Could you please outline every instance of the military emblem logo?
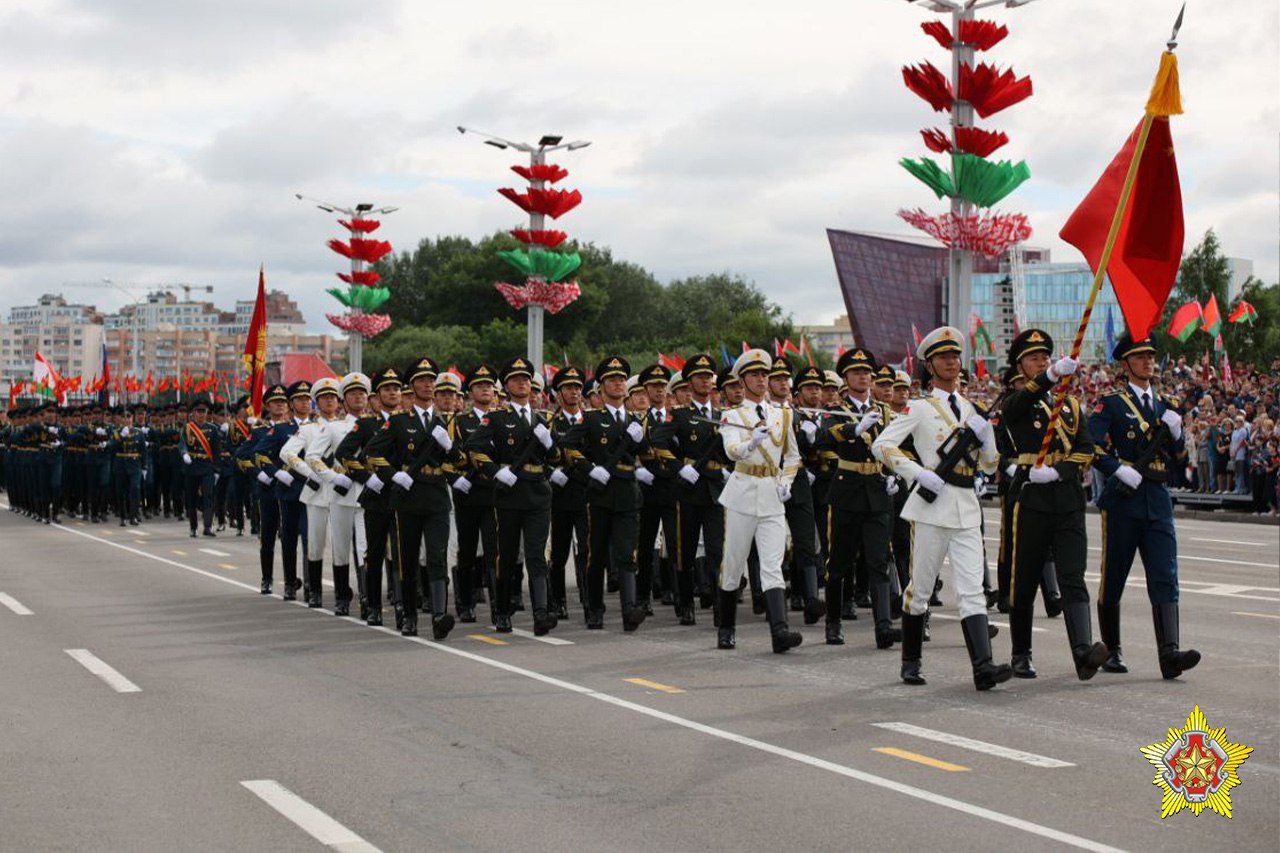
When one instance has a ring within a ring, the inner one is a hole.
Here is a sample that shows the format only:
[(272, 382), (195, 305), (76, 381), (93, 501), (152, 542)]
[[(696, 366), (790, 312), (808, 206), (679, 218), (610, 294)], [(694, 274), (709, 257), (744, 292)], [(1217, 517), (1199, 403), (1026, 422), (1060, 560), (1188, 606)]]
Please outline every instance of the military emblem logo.
[(1186, 809), (1198, 816), (1207, 807), (1227, 818), (1233, 817), (1230, 790), (1241, 783), (1237, 770), (1254, 748), (1226, 740), (1225, 728), (1210, 729), (1204, 715), (1196, 704), (1182, 728), (1170, 728), (1166, 741), (1142, 747), (1141, 752), (1157, 770), (1152, 783), (1162, 789), (1161, 819)]

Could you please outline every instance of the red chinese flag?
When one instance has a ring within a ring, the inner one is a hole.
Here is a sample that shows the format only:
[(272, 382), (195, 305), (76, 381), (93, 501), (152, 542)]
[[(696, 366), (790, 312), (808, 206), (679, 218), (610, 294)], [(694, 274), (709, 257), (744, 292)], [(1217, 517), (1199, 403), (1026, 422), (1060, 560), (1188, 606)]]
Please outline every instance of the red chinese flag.
[(265, 302), (265, 275), (264, 268), (260, 268), (260, 273), (256, 301), (243, 353), (244, 362), (248, 372), (249, 410), (254, 417), (261, 416), (262, 397), (265, 375), (267, 340), (267, 314)]
[[(1155, 116), (1152, 123), (1107, 271), (1133, 339), (1144, 339), (1159, 319), (1178, 272), (1184, 241), (1183, 211), (1178, 174), (1168, 116)], [(1060, 232), (1061, 239), (1079, 248), (1096, 274), (1101, 263), (1104, 246), (1139, 136), (1139, 130), (1135, 130), (1082, 203), (1076, 209)]]

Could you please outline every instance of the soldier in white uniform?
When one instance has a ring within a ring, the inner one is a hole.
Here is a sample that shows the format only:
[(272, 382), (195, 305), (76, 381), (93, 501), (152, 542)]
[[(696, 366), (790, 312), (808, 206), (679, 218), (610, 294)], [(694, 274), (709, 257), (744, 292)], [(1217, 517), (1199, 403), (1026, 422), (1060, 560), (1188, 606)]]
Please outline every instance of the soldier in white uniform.
[(307, 516), (305, 583), (307, 591), (307, 606), (313, 608), (322, 607), (322, 575), (323, 557), (327, 535), (332, 490), (323, 483), (306, 460), (311, 445), (323, 439), (325, 422), (339, 418), (340, 388), (338, 380), (326, 376), (312, 383), (310, 393), (317, 412), (312, 418), (302, 423), (280, 450), (280, 460), (295, 474), (306, 481), (300, 497)]
[(724, 547), (719, 579), (719, 616), (718, 649), (734, 649), (737, 594), (754, 541), (759, 556), (761, 584), (765, 596), (774, 653), (782, 653), (801, 644), (801, 634), (789, 630), (782, 568), (787, 534), (785, 503), (790, 497), (792, 483), (801, 466), (792, 421), (794, 414), (789, 407), (773, 406), (765, 399), (772, 359), (764, 350), (752, 349), (742, 354), (733, 365), (733, 375), (741, 382), (746, 396), (739, 405), (723, 413), (721, 437), (727, 456), (735, 465), (718, 501), (725, 508)]
[(330, 493), (329, 531), (336, 601), (335, 615), (348, 616), (353, 592), (350, 586), (351, 561), (354, 555), (360, 603), (360, 619), (367, 618), (363, 565), (367, 549), (363, 513), (359, 500), (363, 487), (347, 476), (342, 466), (335, 461), (335, 451), (360, 417), (366, 414), (371, 385), (369, 377), (362, 373), (352, 372), (343, 377), (340, 386), (345, 413), (343, 417), (325, 422), (323, 430), (308, 447), (306, 460)]
[[(993, 665), (982, 580), (984, 573), (981, 508), (972, 486), (977, 467), (988, 473), (995, 471), (999, 457), (991, 425), (960, 392), (959, 377), (965, 352), (961, 331), (944, 325), (928, 334), (918, 345), (917, 354), (932, 376), (932, 390), (920, 400), (915, 400), (884, 429), (873, 444), (873, 453), (912, 488), (900, 517), (912, 523), (910, 558), (911, 581), (904, 593), (902, 679), (909, 684), (925, 684), (920, 661), (927, 604), (944, 559), (949, 556), (965, 640), (971, 658), (975, 687), (984, 691), (1012, 677), (1009, 665)], [(950, 470), (938, 470), (948, 441), (973, 440), (977, 448)], [(909, 441), (914, 444), (915, 460), (902, 446)], [(937, 496), (931, 503), (921, 492), (925, 490)]]

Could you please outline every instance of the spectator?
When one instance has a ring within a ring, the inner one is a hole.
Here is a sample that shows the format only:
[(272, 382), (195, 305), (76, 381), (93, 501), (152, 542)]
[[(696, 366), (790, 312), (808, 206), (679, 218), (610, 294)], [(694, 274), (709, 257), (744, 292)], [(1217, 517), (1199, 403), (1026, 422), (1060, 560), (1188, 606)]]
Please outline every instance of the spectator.
[(1230, 456), (1235, 477), (1235, 484), (1234, 493), (1242, 495), (1249, 493), (1249, 445), (1250, 431), (1244, 415), (1240, 413), (1235, 416), (1234, 425), (1230, 441)]

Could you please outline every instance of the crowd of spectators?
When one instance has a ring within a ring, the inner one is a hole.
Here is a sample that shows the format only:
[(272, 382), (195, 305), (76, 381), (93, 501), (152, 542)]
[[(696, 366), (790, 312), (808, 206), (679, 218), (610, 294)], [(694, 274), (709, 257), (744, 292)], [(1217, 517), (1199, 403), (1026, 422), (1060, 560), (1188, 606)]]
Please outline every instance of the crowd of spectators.
[[(1178, 397), (1184, 418), (1184, 433), (1188, 453), (1186, 469), (1171, 472), (1171, 486), (1205, 494), (1248, 496), (1247, 512), (1280, 516), (1280, 362), (1279, 356), (1267, 366), (1246, 362), (1235, 362), (1225, 378), (1215, 366), (1181, 359), (1164, 366), (1159, 385), (1162, 394)], [(1116, 364), (1086, 364), (1082, 366), (1074, 392), (1081, 395), (1087, 412), (1100, 394), (1124, 382), (1123, 371)], [(997, 378), (977, 381), (974, 396), (990, 401), (1001, 393)], [(1094, 482), (1095, 498), (1102, 484)]]

